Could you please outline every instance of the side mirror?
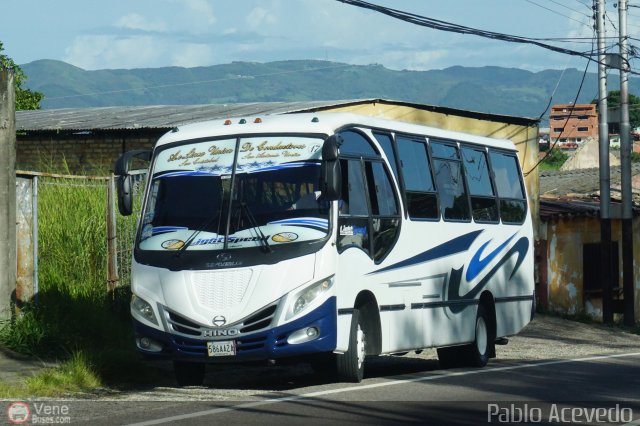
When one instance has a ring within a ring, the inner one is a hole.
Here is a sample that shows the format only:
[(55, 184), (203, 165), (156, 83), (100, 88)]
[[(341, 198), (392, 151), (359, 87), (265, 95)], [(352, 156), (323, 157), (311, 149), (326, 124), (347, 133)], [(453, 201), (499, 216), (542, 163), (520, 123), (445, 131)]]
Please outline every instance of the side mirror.
[(341, 170), (339, 160), (339, 148), (343, 141), (341, 135), (333, 135), (326, 139), (323, 145), (322, 150), (321, 179), (322, 184), (321, 189), (323, 196), (329, 201), (337, 200), (341, 197), (342, 181)]
[(334, 161), (338, 159), (340, 146), (343, 144), (343, 139), (340, 135), (334, 134), (326, 139), (322, 147), (322, 159), (328, 161)]
[(134, 158), (138, 158), (146, 161), (150, 161), (152, 152), (149, 150), (132, 150), (121, 155), (115, 163), (114, 173), (117, 177), (116, 183), (118, 204), (119, 211), (121, 215), (126, 216), (131, 215), (133, 210), (132, 183), (131, 184), (132, 179), (129, 173), (130, 162)]

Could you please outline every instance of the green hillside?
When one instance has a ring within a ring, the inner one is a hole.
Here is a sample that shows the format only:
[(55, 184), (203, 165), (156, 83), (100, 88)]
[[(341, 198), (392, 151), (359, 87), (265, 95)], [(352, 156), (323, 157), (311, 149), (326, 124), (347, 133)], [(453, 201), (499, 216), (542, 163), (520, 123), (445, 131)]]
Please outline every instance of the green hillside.
[[(42, 108), (177, 104), (235, 103), (281, 101), (338, 100), (365, 98), (382, 98), (492, 113), (531, 117), (538, 117), (544, 110), (562, 72), (557, 70), (547, 70), (535, 73), (519, 69), (492, 67), (469, 68), (458, 66), (442, 70), (420, 71), (394, 71), (379, 65), (358, 66), (332, 62), (304, 60), (263, 63), (241, 62), (205, 67), (185, 68), (176, 67), (87, 71), (59, 61), (39, 60), (21, 66), (28, 76), (27, 87), (45, 93)], [(583, 73), (575, 68), (565, 71), (554, 97), (553, 103), (573, 103)], [(577, 103), (590, 102), (597, 94), (596, 74), (589, 74)], [(617, 88), (617, 75), (611, 75), (609, 89)], [(634, 80), (630, 83), (633, 91)]]

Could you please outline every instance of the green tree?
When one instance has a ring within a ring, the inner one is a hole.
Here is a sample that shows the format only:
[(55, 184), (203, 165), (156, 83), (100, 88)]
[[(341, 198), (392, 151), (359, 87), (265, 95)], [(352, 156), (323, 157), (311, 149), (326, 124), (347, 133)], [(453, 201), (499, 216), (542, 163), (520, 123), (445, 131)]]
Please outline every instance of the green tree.
[[(636, 129), (634, 128), (640, 127), (640, 97), (636, 96), (632, 94), (629, 94), (629, 120), (631, 129)], [(620, 107), (620, 90), (613, 90), (608, 92), (607, 100), (607, 104), (608, 110), (615, 109)], [(597, 99), (593, 99), (591, 103), (597, 105), (598, 101)]]
[(26, 81), (27, 77), (20, 67), (10, 58), (2, 53), (4, 50), (2, 41), (0, 44), (0, 66), (6, 68), (14, 69), (14, 75), (16, 102), (16, 110), (31, 110), (40, 109), (40, 102), (45, 97), (43, 93), (30, 90), (22, 87), (22, 84)]
[(550, 150), (542, 161), (540, 166), (542, 170), (558, 170), (565, 163), (569, 156), (560, 149), (555, 148)]

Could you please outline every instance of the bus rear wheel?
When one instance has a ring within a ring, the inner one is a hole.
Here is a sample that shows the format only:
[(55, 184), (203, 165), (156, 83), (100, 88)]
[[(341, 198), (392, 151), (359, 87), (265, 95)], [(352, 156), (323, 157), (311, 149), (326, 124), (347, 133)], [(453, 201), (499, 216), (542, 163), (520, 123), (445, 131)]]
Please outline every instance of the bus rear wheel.
[(204, 383), (205, 369), (205, 364), (203, 363), (180, 361), (174, 361), (173, 363), (176, 380), (180, 387), (189, 386), (200, 386)]
[(475, 324), (475, 334), (474, 341), (468, 345), (440, 348), (437, 349), (438, 356), (441, 367), (446, 368), (462, 367), (466, 366), (475, 367), (484, 367), (495, 352), (495, 332), (492, 327), (489, 312), (485, 305), (479, 304)]
[(468, 365), (475, 367), (484, 367), (488, 362), (491, 355), (495, 350), (493, 346), (495, 341), (495, 333), (492, 329), (488, 311), (484, 305), (480, 304), (478, 308), (475, 327), (475, 338), (473, 343), (465, 347), (466, 356)]
[(336, 358), (336, 363), (338, 379), (345, 381), (358, 383), (362, 381), (363, 377), (366, 349), (366, 337), (363, 328), (359, 309), (354, 309), (352, 316), (348, 350), (343, 354), (338, 354)]

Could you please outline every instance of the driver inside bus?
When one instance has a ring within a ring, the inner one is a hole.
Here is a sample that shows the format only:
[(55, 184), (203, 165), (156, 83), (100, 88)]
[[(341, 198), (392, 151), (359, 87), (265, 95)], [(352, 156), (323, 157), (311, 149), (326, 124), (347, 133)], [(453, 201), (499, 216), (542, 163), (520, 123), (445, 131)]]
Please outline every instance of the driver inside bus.
[[(309, 209), (314, 210), (322, 208), (324, 204), (326, 209), (327, 207), (322, 196), (321, 191), (313, 191), (315, 192), (308, 193), (302, 196), (293, 204), (291, 206), (288, 210), (292, 210)], [(342, 214), (348, 213), (348, 205), (345, 200), (339, 198), (338, 203), (339, 212)]]

